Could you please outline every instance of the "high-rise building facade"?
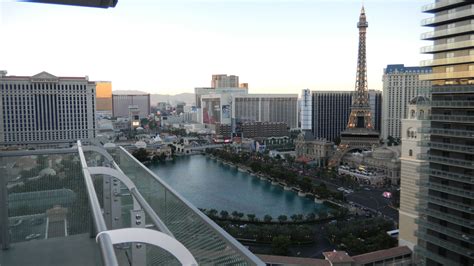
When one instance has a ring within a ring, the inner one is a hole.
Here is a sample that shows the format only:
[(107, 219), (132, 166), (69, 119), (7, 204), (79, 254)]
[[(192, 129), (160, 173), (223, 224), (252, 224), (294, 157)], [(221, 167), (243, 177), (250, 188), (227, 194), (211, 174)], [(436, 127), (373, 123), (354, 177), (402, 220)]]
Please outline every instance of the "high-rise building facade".
[(111, 116), (112, 112), (112, 83), (108, 81), (97, 81), (96, 84), (96, 101), (97, 105), (96, 108), (97, 112), (110, 113)]
[(113, 116), (116, 117), (129, 117), (129, 106), (136, 106), (139, 110), (139, 114), (140, 118), (147, 117), (150, 113), (150, 93), (139, 93), (129, 94), (131, 93), (122, 94), (118, 92), (114, 92), (112, 96)]
[(421, 191), (420, 183), (422, 179), (420, 172), (420, 168), (428, 166), (428, 161), (422, 157), (428, 153), (428, 147), (420, 145), (420, 140), (425, 142), (429, 140), (429, 136), (428, 132), (430, 127), (429, 115), (430, 111), (430, 101), (428, 97), (424, 96), (417, 96), (408, 102), (408, 112), (406, 116), (402, 121), (401, 137), (402, 143), (400, 160), (401, 162), (400, 205), (399, 214), (399, 246), (408, 246), (412, 251), (417, 242), (417, 237), (414, 235), (418, 227), (414, 220), (419, 218), (419, 213), (418, 209), (420, 202), (418, 195)]
[[(352, 101), (353, 91), (312, 91), (312, 103), (311, 130), (315, 138), (321, 138), (333, 141), (340, 136), (341, 132), (345, 130), (350, 112)], [(382, 96), (380, 91), (376, 90), (369, 90), (369, 103), (372, 114), (372, 118), (375, 130), (380, 129), (382, 113)]]
[(426, 157), (429, 161), (429, 167), (421, 172), (427, 175), (423, 187), (427, 188), (427, 192), (420, 195), (424, 205), (420, 206), (421, 213), (416, 234), (419, 240), (415, 250), (424, 265), (474, 265), (474, 238), (473, 234), (474, 206), (474, 139), (474, 15), (474, 5), (472, 1), (448, 0), (434, 2), (421, 8), (425, 12), (435, 15), (422, 21), (423, 26), (433, 27), (433, 31), (422, 34), (422, 39), (435, 41), (432, 45), (422, 48), (422, 52), (433, 54), (433, 59), (424, 61), (420, 65), (432, 67), (432, 74), (420, 75), (420, 80), (432, 80), (431, 107), (431, 120), (430, 139), (428, 143), (420, 142), (420, 145), (428, 145), (430, 151)]
[(202, 108), (201, 104), (201, 100), (204, 95), (210, 95), (231, 94), (248, 94), (248, 89), (246, 88), (218, 88), (200, 87), (196, 87), (195, 90), (195, 99), (196, 103), (195, 103), (197, 108)]
[[(216, 75), (212, 75), (211, 86), (213, 88), (239, 88), (239, 77), (235, 75), (217, 74)], [(247, 87), (248, 89), (248, 85), (247, 83)]]
[(390, 136), (396, 138), (401, 138), (401, 121), (406, 115), (409, 101), (417, 96), (429, 96), (429, 92), (431, 87), (431, 82), (419, 80), (419, 75), (432, 72), (430, 67), (406, 67), (402, 64), (392, 64), (394, 65), (389, 65), (384, 69), (383, 80), (383, 103), (381, 137), (386, 140)]
[(372, 119), (372, 121), (375, 131), (379, 132), (381, 131), (382, 119), (383, 112), (382, 111), (383, 102), (382, 91), (378, 90), (369, 90), (368, 93), (369, 100), (369, 104), (371, 109)]
[(300, 117), (301, 129), (310, 131), (312, 128), (312, 123), (311, 119), (312, 115), (312, 102), (311, 91), (308, 89), (303, 89), (302, 92), (300, 102)]
[(232, 95), (232, 106), (231, 111), (233, 120), (239, 122), (282, 122), (286, 123), (288, 127), (292, 129), (298, 127), (298, 94), (249, 94), (245, 95)]
[(55, 143), (73, 143), (80, 139), (90, 139), (96, 136), (95, 114), (96, 110), (96, 87), (94, 82), (89, 81), (87, 77), (58, 77), (45, 72), (32, 76), (7, 76), (3, 70), (0, 74), (0, 145), (6, 146), (17, 145), (29, 145)]
[(352, 91), (312, 91), (312, 131), (315, 138), (320, 139), (326, 139), (334, 142), (340, 135), (340, 134), (346, 127), (350, 112), (350, 108), (352, 101)]

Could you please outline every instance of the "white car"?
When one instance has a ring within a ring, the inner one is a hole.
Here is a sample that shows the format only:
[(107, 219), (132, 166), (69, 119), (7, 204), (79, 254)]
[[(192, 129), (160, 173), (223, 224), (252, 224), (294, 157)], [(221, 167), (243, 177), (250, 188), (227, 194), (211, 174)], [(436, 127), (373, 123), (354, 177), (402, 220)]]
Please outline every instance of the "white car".
[(30, 240), (38, 238), (42, 235), (40, 234), (31, 234), (27, 236), (26, 235), (25, 240)]

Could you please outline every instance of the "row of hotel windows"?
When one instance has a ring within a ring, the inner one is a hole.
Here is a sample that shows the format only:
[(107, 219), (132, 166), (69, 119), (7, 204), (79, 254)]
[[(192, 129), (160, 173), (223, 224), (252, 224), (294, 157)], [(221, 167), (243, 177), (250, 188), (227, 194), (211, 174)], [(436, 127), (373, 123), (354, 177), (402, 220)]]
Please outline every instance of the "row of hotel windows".
[(33, 90), (47, 90), (60, 92), (64, 91), (77, 92), (86, 91), (88, 85), (82, 84), (65, 84), (47, 83), (43, 83), (21, 84), (11, 84), (5, 83), (7, 84), (0, 84), (0, 90), (4, 91), (8, 93), (20, 92), (24, 92), (33, 93), (32, 89)]
[(78, 131), (80, 132), (75, 131), (71, 131), (39, 132), (35, 132), (9, 133), (5, 134), (5, 142), (13, 142), (34, 141), (40, 141), (63, 140), (72, 140), (88, 138), (92, 138), (96, 134), (90, 134), (85, 130)]

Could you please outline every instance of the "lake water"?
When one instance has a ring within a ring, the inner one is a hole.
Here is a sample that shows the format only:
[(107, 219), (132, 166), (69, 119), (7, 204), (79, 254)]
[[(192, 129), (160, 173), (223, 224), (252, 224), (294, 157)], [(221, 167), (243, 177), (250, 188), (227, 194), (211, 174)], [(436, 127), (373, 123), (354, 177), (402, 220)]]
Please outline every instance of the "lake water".
[(196, 155), (192, 156), (179, 157), (172, 161), (151, 165), (148, 167), (185, 198), (197, 207), (208, 209), (225, 210), (230, 213), (237, 211), (247, 214), (254, 214), (258, 217), (262, 218), (265, 214), (269, 214), (275, 219), (280, 215), (307, 214), (313, 212), (317, 213), (321, 209), (326, 209), (326, 206), (315, 203), (313, 199), (298, 196), (297, 193), (290, 191), (285, 191), (282, 187), (274, 185), (267, 181), (263, 181), (245, 172), (240, 172), (234, 167), (227, 166), (215, 160), (202, 155)]

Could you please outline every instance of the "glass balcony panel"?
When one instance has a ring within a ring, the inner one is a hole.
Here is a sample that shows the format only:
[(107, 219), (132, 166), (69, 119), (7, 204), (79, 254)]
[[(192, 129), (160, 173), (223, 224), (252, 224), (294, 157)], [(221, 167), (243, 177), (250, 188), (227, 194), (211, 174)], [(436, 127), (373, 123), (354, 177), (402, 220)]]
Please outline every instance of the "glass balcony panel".
[[(460, 130), (450, 129), (446, 129), (430, 128), (432, 129), (427, 129), (423, 131), (429, 131), (431, 135), (447, 136), (451, 137), (470, 138), (474, 138), (474, 132), (469, 130)], [(422, 132), (425, 133), (427, 132)]]
[(422, 147), (429, 147), (433, 149), (447, 151), (451, 151), (463, 153), (474, 154), (474, 147), (472, 146), (462, 145), (450, 144), (439, 142), (435, 142), (427, 140), (424, 141), (420, 141), (419, 140), (418, 145)]
[(421, 12), (434, 11), (444, 7), (448, 7), (451, 5), (453, 5), (466, 2), (464, 1), (466, 0), (440, 0), (433, 3), (422, 6), (421, 10), (423, 11)]
[(425, 219), (421, 218), (415, 218), (415, 223), (416, 223), (422, 227), (430, 229), (438, 232), (442, 232), (447, 235), (454, 238), (458, 239), (462, 241), (468, 242), (472, 244), (474, 244), (474, 238), (471, 237), (466, 234), (456, 230), (431, 222), (430, 222)]
[[(431, 162), (437, 163), (450, 165), (462, 167), (472, 169), (474, 169), (474, 161), (470, 161), (458, 159), (456, 159), (440, 156), (429, 155), (427, 159)], [(419, 158), (426, 157), (425, 154), (420, 154)], [(421, 159), (424, 160), (426, 159)]]
[(474, 184), (474, 177), (472, 176), (459, 174), (451, 172), (433, 169), (431, 169), (428, 167), (419, 167), (418, 169), (422, 174), (434, 176), (441, 178), (462, 182), (470, 184)]
[(455, 201), (442, 198), (432, 195), (425, 195), (427, 194), (422, 195), (420, 194), (422, 197), (425, 196), (427, 201), (438, 205), (443, 206), (450, 208), (456, 209), (460, 211), (466, 212), (472, 214), (474, 214), (474, 207), (469, 205), (465, 204)]
[(457, 11), (455, 12), (442, 15), (437, 15), (433, 17), (424, 19), (421, 21), (421, 25), (424, 26), (436, 25), (436, 24), (449, 21), (462, 19), (463, 18), (467, 18), (473, 16), (474, 16), (474, 8), (469, 8), (471, 9), (466, 9), (461, 11)]
[(425, 206), (418, 208), (415, 209), (418, 211), (423, 214), (427, 215), (456, 224), (472, 229), (474, 229), (474, 221), (472, 221), (468, 219), (464, 219), (460, 217), (431, 209), (429, 209)]
[[(474, 115), (472, 116), (454, 115), (431, 115), (431, 120), (434, 121), (442, 121), (457, 122), (470, 123), (474, 123)], [(472, 132), (474, 133), (473, 131), (470, 132)]]
[(140, 192), (179, 242), (181, 242), (193, 255), (199, 264), (205, 265), (232, 262), (235, 264), (253, 264), (252, 259), (253, 255), (207, 217), (180, 196), (147, 168), (142, 165), (121, 147), (114, 151), (113, 155), (118, 165), (124, 172), (135, 184)]
[[(63, 209), (65, 217), (68, 221), (67, 234), (71, 235), (87, 233), (89, 229), (89, 211), (85, 188), (82, 177), (82, 172), (77, 154), (65, 155), (48, 154), (50, 155), (11, 157), (11, 161), (16, 164), (4, 172), (9, 180), (7, 184), (9, 221), (14, 226), (10, 227), (12, 234), (12, 243), (33, 240), (31, 235), (35, 235), (33, 239), (45, 239), (54, 235), (65, 235), (58, 232), (48, 234), (45, 230), (46, 226), (46, 211), (57, 206)], [(62, 228), (66, 231), (65, 225), (57, 224), (57, 229)]]
[(474, 199), (474, 192), (466, 190), (454, 188), (449, 186), (438, 184), (437, 184), (433, 182), (429, 182), (425, 185), (430, 189), (431, 189), (442, 192), (472, 199)]
[(474, 101), (432, 101), (431, 104), (432, 107), (436, 107), (455, 108), (474, 108)]
[(474, 71), (458, 71), (460, 72), (442, 73), (422, 74), (420, 74), (419, 79), (420, 80), (436, 80), (449, 79), (453, 79), (472, 78), (474, 75)]
[(431, 91), (434, 94), (453, 94), (460, 93), (474, 93), (474, 86), (471, 85), (469, 86), (449, 85), (451, 86), (432, 86)]
[(442, 44), (426, 46), (420, 49), (420, 53), (433, 53), (443, 51), (455, 50), (460, 49), (474, 47), (474, 40), (469, 40), (467, 41), (463, 41), (459, 42)]
[(473, 258), (474, 258), (474, 251), (470, 250), (467, 248), (462, 247), (461, 245), (457, 245), (448, 241), (443, 240), (440, 238), (433, 236), (421, 231), (422, 230), (417, 230), (416, 232), (415, 230), (415, 235), (422, 239), (435, 245), (440, 246), (449, 250), (456, 253)]
[(431, 32), (422, 33), (421, 35), (421, 39), (424, 40), (432, 40), (440, 38), (442, 38), (455, 35), (468, 33), (474, 31), (474, 24), (468, 24), (470, 25), (466, 25), (452, 28), (448, 29), (431, 31)]
[(424, 60), (420, 62), (420, 66), (425, 66), (423, 67), (430, 66), (450, 65), (474, 62), (474, 55), (469, 55), (471, 56), (462, 56), (458, 57), (446, 58), (438, 59)]
[(443, 265), (454, 265), (455, 263), (456, 262), (452, 261), (445, 257), (443, 257), (438, 254), (428, 250), (423, 247), (422, 247), (419, 245), (418, 245), (414, 247), (414, 249), (416, 254), (420, 255), (425, 258), (428, 258), (437, 262)]
[[(81, 167), (77, 153), (52, 153), (40, 155), (18, 156), (7, 157), (6, 152), (0, 159), (0, 178), (6, 178), (7, 182), (9, 227), (11, 244), (11, 248), (7, 250), (0, 250), (0, 265), (67, 265), (72, 259), (76, 264), (89, 265), (101, 265), (100, 251), (94, 239), (89, 237), (90, 227), (90, 210)], [(54, 256), (48, 256), (51, 252), (54, 251)]]

